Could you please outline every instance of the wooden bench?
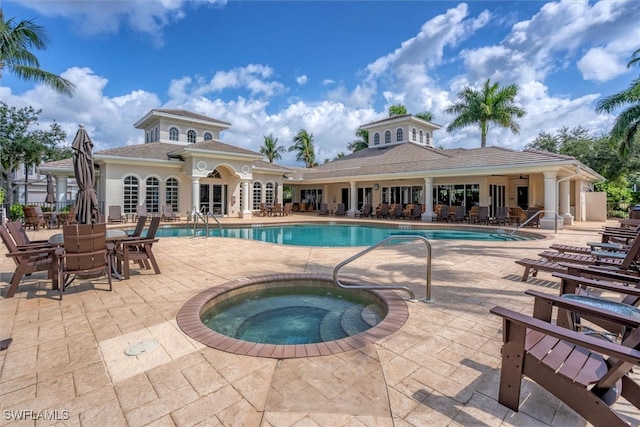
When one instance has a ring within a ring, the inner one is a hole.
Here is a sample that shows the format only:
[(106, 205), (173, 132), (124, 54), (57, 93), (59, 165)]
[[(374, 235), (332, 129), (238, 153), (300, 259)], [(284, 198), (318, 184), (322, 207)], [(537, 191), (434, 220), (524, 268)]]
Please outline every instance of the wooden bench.
[(525, 267), (525, 270), (523, 274), (522, 281), (527, 281), (530, 273), (531, 273), (533, 277), (536, 277), (539, 271), (544, 271), (554, 273), (567, 273), (567, 267), (550, 261), (542, 260), (537, 260), (525, 258), (515, 261), (516, 263)]

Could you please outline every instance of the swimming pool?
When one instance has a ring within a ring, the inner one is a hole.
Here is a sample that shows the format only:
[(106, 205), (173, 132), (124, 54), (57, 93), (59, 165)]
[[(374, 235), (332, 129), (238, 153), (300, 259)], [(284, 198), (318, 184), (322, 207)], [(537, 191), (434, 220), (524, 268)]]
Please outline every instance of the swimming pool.
[[(520, 234), (508, 239), (507, 235), (510, 230), (490, 229), (486, 231), (477, 230), (422, 228), (411, 225), (372, 225), (325, 223), (306, 223), (304, 224), (268, 225), (256, 224), (249, 226), (225, 226), (221, 229), (215, 227), (209, 229), (209, 237), (228, 237), (259, 241), (277, 244), (299, 246), (336, 247), (371, 246), (390, 236), (397, 235), (419, 235), (431, 240), (463, 240), (484, 241), (527, 240), (531, 238)], [(158, 229), (156, 237), (205, 237), (206, 231), (201, 228), (197, 229), (195, 235), (193, 227), (167, 227)]]

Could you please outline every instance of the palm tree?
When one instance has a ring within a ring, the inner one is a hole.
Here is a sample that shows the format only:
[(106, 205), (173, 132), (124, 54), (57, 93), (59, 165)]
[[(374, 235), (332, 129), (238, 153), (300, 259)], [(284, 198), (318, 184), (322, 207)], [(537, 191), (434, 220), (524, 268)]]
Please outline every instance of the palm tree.
[(67, 80), (54, 74), (41, 69), (37, 58), (31, 51), (31, 49), (43, 50), (47, 48), (48, 41), (44, 28), (37, 25), (31, 20), (16, 22), (14, 18), (5, 21), (3, 13), (0, 8), (0, 79), (4, 70), (12, 72), (20, 78), (27, 81), (33, 81), (42, 83), (65, 95), (72, 96), (75, 86)]
[[(605, 112), (609, 113), (619, 107), (628, 106), (617, 118), (611, 131), (611, 139), (614, 144), (618, 144), (620, 155), (626, 159), (629, 155), (630, 149), (634, 142), (640, 141), (640, 76), (632, 81), (631, 85), (626, 89), (620, 92), (605, 98), (598, 102), (596, 109), (597, 112)], [(632, 55), (632, 59), (627, 65), (628, 69), (633, 65), (640, 65), (640, 49), (637, 49)]]
[(432, 112), (428, 111), (423, 111), (414, 115), (417, 117), (423, 120), (428, 121), (432, 121), (434, 117)]
[(293, 138), (294, 145), (290, 146), (288, 152), (297, 151), (296, 160), (299, 161), (304, 162), (307, 168), (311, 168), (316, 165), (313, 141), (314, 136), (301, 128)]
[(348, 144), (347, 147), (351, 152), (355, 152), (364, 149), (368, 148), (368, 131), (360, 128), (356, 131), (356, 135), (359, 139), (353, 141)]
[(406, 106), (402, 104), (397, 104), (389, 106), (388, 111), (390, 117), (398, 115), (404, 115), (408, 114), (407, 111)]
[(277, 145), (278, 139), (276, 136), (275, 139), (272, 133), (268, 136), (264, 136), (264, 145), (260, 149), (260, 153), (266, 156), (270, 163), (273, 163), (274, 160), (278, 160), (282, 158), (280, 154), (285, 152), (285, 147)]
[(514, 117), (520, 118), (527, 114), (525, 110), (515, 105), (513, 100), (517, 94), (517, 86), (513, 84), (500, 89), (499, 83), (491, 84), (488, 78), (479, 92), (468, 87), (464, 88), (458, 95), (459, 102), (454, 104), (445, 110), (446, 113), (459, 115), (447, 127), (447, 132), (474, 124), (479, 124), (481, 135), (481, 147), (486, 147), (487, 134), (490, 122), (509, 129), (517, 135), (520, 129), (519, 125), (514, 121)]

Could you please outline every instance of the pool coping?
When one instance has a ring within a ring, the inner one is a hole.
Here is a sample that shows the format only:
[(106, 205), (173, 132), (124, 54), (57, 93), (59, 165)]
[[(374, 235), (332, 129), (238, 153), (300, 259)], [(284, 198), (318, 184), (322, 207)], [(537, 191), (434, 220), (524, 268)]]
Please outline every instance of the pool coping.
[(205, 306), (212, 299), (229, 291), (243, 287), (262, 283), (266, 281), (299, 280), (311, 280), (332, 281), (332, 277), (326, 274), (300, 273), (291, 274), (279, 273), (238, 279), (203, 291), (188, 300), (179, 310), (176, 317), (177, 324), (186, 335), (207, 346), (230, 353), (249, 356), (280, 359), (312, 357), (336, 354), (356, 349), (375, 342), (394, 333), (402, 327), (408, 318), (409, 313), (405, 300), (391, 290), (387, 291), (368, 290), (382, 300), (387, 305), (388, 313), (381, 322), (369, 329), (358, 334), (332, 341), (307, 344), (296, 344), (284, 345), (253, 343), (226, 336), (206, 327), (200, 319), (200, 314)]

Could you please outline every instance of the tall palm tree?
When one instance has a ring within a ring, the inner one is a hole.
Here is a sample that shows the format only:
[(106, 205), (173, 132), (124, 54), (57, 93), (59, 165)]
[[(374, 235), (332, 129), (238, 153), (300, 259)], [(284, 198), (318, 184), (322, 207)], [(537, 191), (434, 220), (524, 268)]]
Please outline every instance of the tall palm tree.
[(416, 114), (414, 115), (417, 117), (423, 120), (428, 121), (432, 121), (434, 117), (433, 113), (429, 111), (423, 111)]
[(390, 117), (398, 115), (404, 115), (408, 114), (406, 107), (404, 104), (395, 104), (388, 107), (388, 113)]
[(458, 115), (447, 127), (447, 132), (474, 124), (479, 124), (481, 135), (481, 147), (486, 147), (487, 134), (490, 122), (509, 129), (517, 135), (520, 129), (519, 125), (514, 121), (514, 117), (520, 118), (527, 114), (525, 110), (515, 105), (514, 100), (518, 90), (515, 84), (500, 88), (499, 83), (492, 84), (488, 78), (479, 92), (468, 87), (464, 88), (458, 95), (459, 102), (454, 104), (445, 110), (445, 112)]
[(368, 131), (364, 129), (360, 128), (356, 131), (356, 135), (359, 139), (353, 141), (348, 144), (347, 147), (351, 152), (355, 152), (364, 149), (368, 148)]
[[(605, 112), (609, 113), (619, 107), (628, 106), (617, 118), (611, 132), (611, 139), (613, 143), (618, 144), (620, 153), (622, 157), (627, 158), (629, 154), (631, 146), (640, 141), (640, 76), (632, 81), (628, 88), (620, 92), (605, 98), (598, 102), (596, 109), (597, 112)], [(632, 59), (627, 65), (628, 69), (633, 65), (640, 65), (640, 49), (637, 49), (632, 55)]]
[(278, 160), (282, 158), (280, 154), (285, 152), (285, 147), (277, 145), (278, 139), (276, 136), (275, 139), (272, 133), (268, 136), (264, 136), (264, 145), (260, 149), (260, 153), (266, 156), (270, 163), (273, 163), (274, 160)]
[(3, 13), (0, 8), (0, 78), (5, 70), (13, 73), (23, 80), (42, 83), (65, 95), (72, 96), (75, 86), (66, 79), (41, 69), (37, 57), (32, 53), (31, 49), (43, 50), (47, 48), (48, 41), (44, 28), (37, 25), (31, 20), (16, 22), (14, 18), (5, 21)]
[(301, 128), (293, 138), (294, 145), (290, 146), (288, 150), (290, 152), (297, 151), (296, 160), (299, 161), (304, 162), (307, 168), (311, 168), (316, 165), (314, 147), (313, 142), (314, 136)]

